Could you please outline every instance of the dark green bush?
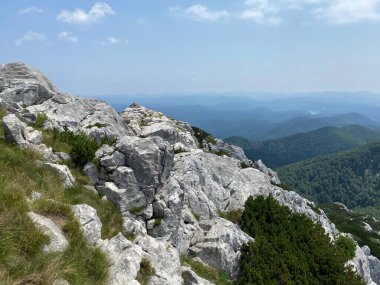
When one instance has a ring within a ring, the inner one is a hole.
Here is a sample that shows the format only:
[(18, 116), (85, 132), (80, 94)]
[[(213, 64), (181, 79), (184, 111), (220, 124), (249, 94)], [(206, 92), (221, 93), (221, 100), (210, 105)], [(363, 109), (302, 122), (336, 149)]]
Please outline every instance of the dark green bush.
[(247, 200), (241, 222), (241, 226), (244, 231), (256, 239), (242, 247), (242, 255), (240, 264), (241, 274), (238, 281), (239, 285), (262, 284), (365, 284), (350, 268), (345, 267), (345, 262), (353, 256), (355, 247), (352, 242), (344, 238), (338, 238), (334, 245), (320, 224), (314, 224), (306, 215), (293, 213), (286, 206), (280, 206), (271, 195), (269, 198), (259, 197), (254, 200), (252, 197)]
[(215, 139), (212, 135), (201, 129), (197, 127), (192, 126), (192, 127), (194, 134), (198, 141), (200, 146), (202, 146), (203, 140), (204, 140), (209, 143), (215, 143)]

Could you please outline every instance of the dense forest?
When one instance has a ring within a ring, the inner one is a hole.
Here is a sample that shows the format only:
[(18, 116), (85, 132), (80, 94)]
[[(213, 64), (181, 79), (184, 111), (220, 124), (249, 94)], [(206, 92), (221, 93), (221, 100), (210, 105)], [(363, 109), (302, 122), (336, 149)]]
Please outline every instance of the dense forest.
[(286, 206), (281, 206), (270, 195), (267, 199), (261, 196), (255, 199), (248, 198), (240, 223), (243, 230), (250, 235), (255, 238), (255, 242), (251, 242), (243, 246), (240, 268), (241, 272), (238, 285), (270, 284), (364, 284), (361, 280), (351, 269), (344, 266), (345, 262), (354, 256), (355, 248), (354, 242), (348, 238), (341, 236), (335, 242), (331, 242), (321, 225), (313, 223), (308, 217), (303, 214), (292, 213)]
[(297, 134), (277, 139), (269, 140), (261, 142), (252, 142), (241, 137), (234, 137), (226, 138), (225, 141), (239, 146), (243, 148), (247, 156), (252, 159), (262, 159), (270, 168), (275, 168), (322, 155), (330, 154), (359, 147), (376, 140), (380, 140), (380, 132), (363, 126), (355, 125), (340, 127), (325, 127), (310, 132)]
[(307, 160), (283, 167), (278, 169), (278, 173), (283, 183), (292, 189), (321, 204), (333, 202), (342, 202), (350, 208), (361, 208), (380, 205), (380, 179), (379, 175), (380, 165), (380, 142), (375, 142), (352, 150), (330, 155)]

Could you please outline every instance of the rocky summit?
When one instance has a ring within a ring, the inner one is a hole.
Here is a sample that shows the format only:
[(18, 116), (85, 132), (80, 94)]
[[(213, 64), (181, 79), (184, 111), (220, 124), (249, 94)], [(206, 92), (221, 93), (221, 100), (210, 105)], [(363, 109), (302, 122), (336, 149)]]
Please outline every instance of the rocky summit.
[[(102, 239), (102, 224), (94, 208), (86, 204), (73, 205), (72, 210), (89, 245), (98, 248), (107, 255), (110, 262), (108, 285), (135, 285), (142, 284), (138, 276), (142, 266), (148, 261), (153, 270), (147, 284), (156, 285), (208, 285), (212, 283), (199, 276), (188, 266), (181, 264), (180, 256), (189, 256), (201, 263), (225, 272), (232, 280), (238, 277), (242, 245), (255, 240), (232, 222), (223, 218), (221, 214), (233, 211), (243, 211), (248, 197), (271, 196), (295, 213), (303, 213), (316, 223), (320, 223), (333, 240), (340, 234), (322, 210), (316, 208), (314, 204), (296, 193), (282, 189), (281, 184), (275, 172), (267, 168), (262, 161), (253, 162), (246, 157), (242, 149), (209, 136), (200, 137), (188, 123), (170, 118), (158, 112), (133, 103), (120, 114), (103, 101), (83, 98), (60, 92), (42, 73), (23, 63), (0, 64), (0, 105), (9, 112), (2, 120), (5, 139), (24, 149), (30, 149), (41, 154), (42, 159), (40, 163), (56, 170), (63, 184), (68, 187), (76, 182), (69, 168), (60, 162), (71, 159), (69, 154), (56, 151), (42, 141), (47, 130), (69, 131), (73, 133), (82, 132), (100, 143), (106, 138), (114, 143), (105, 143), (96, 151), (94, 160), (86, 163), (83, 169), (91, 184), (86, 186), (117, 206), (123, 221), (123, 231), (108, 239)], [(380, 261), (370, 253), (370, 248), (356, 246), (355, 257), (348, 262), (367, 284), (380, 284)], [(62, 251), (69, 245), (64, 235), (53, 219), (31, 212), (30, 217), (36, 225), (50, 237), (51, 243), (45, 246), (46, 251)], [(33, 128), (40, 115), (45, 115), (41, 131)], [(38, 199), (38, 192), (33, 199)]]

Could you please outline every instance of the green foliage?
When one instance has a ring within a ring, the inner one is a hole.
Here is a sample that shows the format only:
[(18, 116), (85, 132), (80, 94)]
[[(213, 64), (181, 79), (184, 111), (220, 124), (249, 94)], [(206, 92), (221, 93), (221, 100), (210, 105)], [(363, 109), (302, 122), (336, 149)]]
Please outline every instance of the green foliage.
[[(8, 285), (15, 284), (52, 284), (55, 279), (60, 278), (67, 279), (72, 285), (91, 284), (105, 284), (107, 279), (109, 265), (104, 254), (100, 250), (88, 247), (79, 227), (64, 196), (64, 190), (59, 175), (52, 169), (39, 166), (34, 162), (40, 157), (35, 153), (23, 150), (8, 144), (0, 137), (0, 269), (0, 283)], [(61, 226), (70, 244), (68, 249), (62, 253), (47, 254), (42, 249), (49, 239), (36, 227), (27, 214), (31, 210), (43, 214), (55, 221), (57, 225)], [(26, 202), (26, 197), (30, 196), (33, 190), (43, 194), (44, 199), (31, 205)], [(53, 202), (48, 199), (53, 199), (58, 202)]]
[(238, 210), (232, 210), (234, 211), (224, 212), (219, 212), (219, 216), (236, 224), (240, 224), (241, 219), (243, 212), (244, 211)]
[(278, 169), (278, 173), (282, 182), (303, 195), (321, 204), (335, 202), (342, 202), (350, 208), (360, 207), (361, 208), (372, 206), (378, 208), (380, 205), (380, 194), (379, 190), (380, 184), (380, 176), (376, 175), (380, 172), (380, 143), (376, 142), (350, 151), (347, 151), (332, 155), (320, 157), (297, 163)]
[[(185, 266), (189, 266), (197, 275), (217, 285), (233, 285), (233, 282), (229, 280), (227, 275), (226, 273), (209, 266), (204, 265), (203, 263), (190, 258), (191, 257), (185, 256), (184, 255), (180, 257), (181, 265)], [(184, 279), (187, 277), (183, 275)]]
[(140, 269), (137, 275), (136, 280), (142, 285), (148, 285), (150, 278), (156, 274), (155, 270), (152, 266), (150, 261), (146, 258), (143, 258), (140, 264)]
[[(360, 246), (368, 245), (371, 249), (371, 254), (379, 258), (380, 258), (380, 239), (377, 233), (380, 229), (380, 222), (374, 219), (369, 217), (364, 209), (357, 211), (347, 211), (339, 205), (330, 203), (330, 204), (321, 205), (322, 208), (328, 216), (331, 221), (335, 224), (339, 231), (346, 232), (352, 234), (354, 238)], [(363, 222), (367, 223), (372, 227), (374, 231), (372, 232), (365, 230)]]
[(353, 247), (347, 240), (339, 239), (337, 245), (331, 242), (321, 225), (315, 224), (305, 215), (293, 213), (285, 206), (280, 206), (271, 196), (267, 198), (259, 197), (255, 199), (251, 197), (247, 200), (242, 218), (241, 227), (245, 232), (255, 238), (254, 242), (243, 245), (240, 266), (241, 274), (237, 283), (242, 285), (259, 284), (358, 284), (364, 284), (358, 276), (344, 266), (345, 263), (352, 254)]
[(212, 153), (219, 156), (229, 156), (229, 154), (223, 150), (214, 150), (216, 151), (211, 151), (211, 153)]
[(156, 218), (154, 221), (154, 227), (157, 227), (161, 225), (162, 219), (163, 218)]
[[(88, 162), (93, 160), (95, 156), (95, 152), (99, 149), (100, 145), (93, 139), (83, 132), (75, 133), (69, 130), (66, 126), (63, 131), (59, 131), (58, 129), (54, 129), (50, 131), (45, 132), (44, 137), (44, 143), (52, 147), (56, 151), (61, 151), (69, 153), (71, 156), (75, 165), (81, 168)], [(107, 142), (111, 139), (106, 138)]]
[(39, 130), (43, 129), (44, 123), (48, 120), (48, 116), (46, 114), (42, 113), (38, 113), (35, 121), (33, 125), (33, 126), (35, 129), (39, 129)]
[(2, 106), (0, 106), (0, 119), (2, 119), (7, 113), (7, 109)]
[(206, 142), (215, 144), (215, 139), (212, 135), (201, 129), (197, 127), (193, 126), (192, 127), (194, 134), (197, 139), (200, 146), (202, 146), (203, 142), (204, 139)]
[(139, 206), (131, 208), (129, 211), (130, 213), (134, 215), (139, 214), (146, 209), (146, 205), (142, 205), (144, 206)]
[(330, 154), (355, 148), (380, 139), (380, 132), (358, 125), (351, 125), (339, 128), (337, 127), (324, 127), (310, 132), (297, 134), (285, 137), (259, 142), (251, 142), (240, 137), (233, 137), (225, 139), (225, 141), (239, 146), (243, 148), (247, 156), (252, 159), (261, 159), (270, 167), (275, 168), (318, 156)]
[(242, 169), (248, 168), (251, 167), (251, 166), (243, 162), (241, 162), (241, 165), (240, 165)]

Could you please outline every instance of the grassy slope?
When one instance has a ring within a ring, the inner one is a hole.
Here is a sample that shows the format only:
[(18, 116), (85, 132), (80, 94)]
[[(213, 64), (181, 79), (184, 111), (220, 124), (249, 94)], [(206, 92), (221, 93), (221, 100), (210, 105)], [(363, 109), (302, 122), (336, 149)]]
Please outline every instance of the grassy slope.
[[(3, 130), (1, 125), (0, 130), (0, 276), (1, 284), (51, 284), (57, 278), (65, 278), (72, 284), (104, 284), (107, 277), (108, 263), (105, 256), (100, 250), (88, 247), (80, 230), (79, 226), (70, 209), (69, 204), (86, 203), (95, 207), (103, 223), (103, 237), (108, 238), (114, 235), (121, 230), (122, 221), (117, 209), (111, 203), (103, 201), (98, 195), (92, 193), (80, 185), (65, 190), (58, 176), (53, 170), (38, 165), (35, 161), (39, 158), (37, 154), (29, 151), (25, 151), (4, 142), (3, 138)], [(42, 251), (42, 246), (48, 242), (48, 238), (37, 229), (26, 214), (31, 210), (49, 217), (61, 226), (70, 243), (69, 247), (65, 252), (57, 254), (47, 254)], [(30, 196), (33, 190), (43, 194), (44, 199), (31, 204), (26, 201), (26, 197)], [(53, 199), (59, 203), (52, 203), (47, 199)], [(4, 115), (4, 111), (0, 109), (0, 117)]]
[(251, 143), (249, 147), (246, 140), (239, 138), (230, 138), (225, 141), (233, 143), (243, 147), (248, 157), (255, 159), (261, 158), (269, 167), (275, 168), (322, 155), (330, 154), (354, 148), (376, 140), (380, 140), (380, 132), (372, 130), (362, 126), (356, 125), (352, 125), (339, 128), (337, 127), (326, 127), (306, 133), (302, 133), (282, 138), (256, 143)]

